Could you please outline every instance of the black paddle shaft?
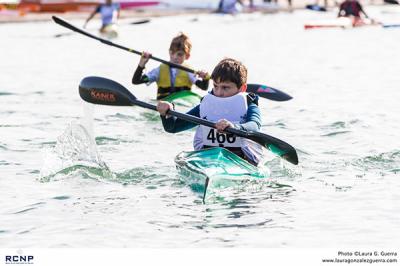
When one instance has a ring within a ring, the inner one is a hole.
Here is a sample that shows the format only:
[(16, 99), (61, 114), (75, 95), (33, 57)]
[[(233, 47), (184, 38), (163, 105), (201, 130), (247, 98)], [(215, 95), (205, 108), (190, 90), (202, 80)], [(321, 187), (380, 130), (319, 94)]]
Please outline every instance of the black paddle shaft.
[[(88, 102), (96, 104), (119, 106), (129, 106), (136, 105), (148, 109), (157, 110), (156, 106), (139, 100), (127, 89), (122, 85), (112, 80), (100, 77), (86, 77), (81, 82), (79, 86), (79, 92), (82, 99)], [(288, 161), (294, 164), (298, 164), (298, 159), (296, 151), (291, 145), (279, 139), (260, 132), (246, 131), (233, 128), (227, 128), (224, 131), (235, 135), (249, 139), (263, 146)], [(212, 128), (216, 128), (215, 123), (204, 119), (187, 114), (178, 112), (170, 109), (167, 113), (180, 119), (196, 124), (206, 126)]]
[[(287, 101), (293, 98), (291, 96), (277, 89), (268, 86), (256, 84), (247, 84), (247, 91), (254, 93), (264, 98), (275, 101)], [(105, 39), (96, 36), (76, 27), (64, 20), (56, 16), (51, 17), (56, 23), (73, 31), (99, 41), (105, 44), (127, 51), (138, 55), (142, 55), (142, 53), (133, 49), (117, 44)], [(150, 58), (152, 59), (170, 66), (174, 68), (180, 69), (184, 71), (192, 73), (196, 73), (196, 71), (192, 69), (179, 64), (176, 64), (157, 57), (151, 55)]]
[[(82, 34), (86, 36), (97, 40), (105, 44), (116, 47), (121, 49), (138, 55), (142, 55), (142, 52), (137, 51), (112, 42), (108, 40), (101, 38), (87, 32), (76, 27), (64, 20), (56, 16), (51, 16), (55, 23), (56, 23), (71, 30)], [(190, 68), (183, 66), (182, 65), (173, 63), (151, 55), (150, 58), (157, 61), (171, 66), (172, 67), (176, 68), (192, 73), (196, 73), (196, 71)]]
[[(233, 128), (226, 128), (224, 131), (227, 133), (234, 134), (234, 135), (252, 140), (258, 143), (268, 149), (278, 148), (279, 150), (284, 151), (282, 155), (283, 158), (292, 163), (298, 165), (298, 159), (297, 154), (294, 148), (281, 140), (260, 132), (246, 131), (241, 130)], [(187, 114), (178, 112), (173, 110), (168, 110), (167, 114), (192, 123), (205, 126), (212, 128), (216, 128), (216, 123), (200, 118)], [(145, 108), (157, 111), (156, 106), (136, 99), (131, 99), (131, 104)]]

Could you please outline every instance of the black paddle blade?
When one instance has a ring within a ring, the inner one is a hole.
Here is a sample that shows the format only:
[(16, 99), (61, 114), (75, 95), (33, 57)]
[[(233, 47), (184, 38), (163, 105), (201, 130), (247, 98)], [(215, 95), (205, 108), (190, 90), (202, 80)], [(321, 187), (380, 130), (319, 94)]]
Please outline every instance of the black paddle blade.
[(399, 2), (396, 0), (384, 0), (384, 3), (391, 4), (399, 5)]
[(310, 10), (324, 12), (328, 11), (327, 10), (325, 7), (317, 5), (318, 4), (308, 4), (310, 5), (306, 5), (306, 8)]
[(118, 106), (131, 106), (136, 99), (136, 97), (128, 91), (125, 87), (118, 83), (112, 80), (100, 77), (91, 76), (85, 78), (80, 82), (79, 89), (79, 93), (82, 99), (87, 102), (95, 104), (107, 105)]
[(62, 33), (54, 35), (55, 38), (58, 38), (72, 35), (75, 33), (73, 32), (70, 32), (66, 33)]
[(248, 138), (262, 145), (276, 155), (283, 158), (284, 159), (293, 164), (297, 165), (298, 163), (298, 158), (297, 153), (294, 147), (293, 147), (287, 143), (281, 140), (263, 133), (259, 132), (250, 132)]
[(289, 95), (277, 89), (268, 86), (256, 84), (247, 84), (247, 89), (246, 91), (250, 93), (254, 93), (264, 98), (275, 101), (287, 101), (293, 98)]
[(129, 24), (134, 25), (149, 23), (150, 21), (150, 19), (144, 19), (142, 20), (134, 21)]

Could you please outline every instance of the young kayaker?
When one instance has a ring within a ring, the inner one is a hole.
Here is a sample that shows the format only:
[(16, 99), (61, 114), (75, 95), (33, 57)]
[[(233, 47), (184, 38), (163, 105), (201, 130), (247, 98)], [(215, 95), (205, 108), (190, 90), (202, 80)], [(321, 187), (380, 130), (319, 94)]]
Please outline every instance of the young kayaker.
[[(157, 100), (162, 99), (175, 92), (187, 90), (191, 90), (193, 84), (203, 90), (207, 90), (208, 88), (209, 80), (208, 73), (204, 71), (199, 71), (195, 74), (174, 68), (172, 68), (166, 64), (162, 64), (158, 67), (145, 74), (142, 74), (146, 64), (149, 61), (151, 54), (147, 52), (143, 52), (136, 70), (133, 76), (132, 81), (133, 84), (139, 84), (146, 83), (149, 85), (154, 82), (157, 82), (158, 89), (157, 94)], [(185, 60), (189, 60), (192, 45), (188, 36), (183, 33), (181, 33), (173, 39), (169, 47), (170, 62), (177, 64), (183, 65)], [(189, 66), (185, 65), (185, 66), (190, 68)]]
[(361, 17), (361, 13), (366, 17), (364, 18), (369, 18), (362, 6), (358, 0), (346, 0), (340, 4), (339, 8), (338, 17), (349, 17), (354, 19), (353, 21), (353, 25), (356, 26), (362, 24), (364, 24), (362, 19)]
[(118, 3), (113, 3), (112, 0), (106, 0), (106, 4), (99, 4), (96, 8), (90, 15), (87, 19), (83, 27), (85, 28), (90, 20), (98, 13), (101, 13), (102, 25), (99, 32), (104, 33), (108, 30), (107, 29), (116, 24), (116, 22), (120, 15), (120, 4)]
[[(234, 59), (226, 58), (219, 62), (213, 71), (211, 77), (213, 81), (213, 90), (203, 98), (200, 104), (189, 111), (188, 114), (208, 120), (216, 123), (217, 130), (203, 126), (198, 127), (195, 134), (193, 144), (195, 150), (199, 150), (212, 147), (223, 147), (238, 155), (253, 164), (257, 166), (263, 154), (262, 147), (254, 142), (232, 135), (223, 133), (226, 128), (234, 128), (244, 130), (259, 131), (261, 126), (261, 117), (260, 110), (258, 106), (258, 96), (246, 93), (247, 84), (247, 69), (242, 63)], [(173, 133), (180, 132), (195, 127), (195, 124), (170, 116), (166, 116), (168, 110), (174, 108), (173, 104), (161, 100), (156, 107), (161, 116), (164, 129), (168, 132)]]

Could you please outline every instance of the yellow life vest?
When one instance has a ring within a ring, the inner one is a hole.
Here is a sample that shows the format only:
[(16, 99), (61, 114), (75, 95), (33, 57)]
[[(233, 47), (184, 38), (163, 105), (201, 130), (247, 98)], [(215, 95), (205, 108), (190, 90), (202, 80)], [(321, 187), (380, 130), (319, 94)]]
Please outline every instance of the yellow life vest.
[(173, 85), (171, 81), (170, 68), (169, 66), (165, 64), (161, 64), (160, 67), (159, 78), (157, 82), (158, 89), (157, 94), (157, 99), (160, 99), (165, 97), (171, 94), (172, 93), (185, 90), (191, 90), (192, 84), (192, 82), (190, 81), (188, 73), (182, 70), (178, 69), (174, 84)]

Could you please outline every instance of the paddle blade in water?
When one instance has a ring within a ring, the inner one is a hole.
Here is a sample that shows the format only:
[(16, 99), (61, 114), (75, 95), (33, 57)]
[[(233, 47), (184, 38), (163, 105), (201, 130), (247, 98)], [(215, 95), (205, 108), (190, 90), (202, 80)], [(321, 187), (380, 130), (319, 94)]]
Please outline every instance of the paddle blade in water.
[(266, 148), (276, 155), (283, 158), (284, 159), (293, 164), (297, 165), (298, 163), (298, 158), (296, 150), (289, 144), (281, 140), (263, 133), (259, 132), (249, 132), (248, 134), (248, 138), (258, 143)]
[(267, 145), (269, 150), (273, 153), (281, 157), (291, 163), (295, 165), (298, 165), (298, 158), (296, 150), (293, 148), (283, 150), (273, 144), (268, 144), (270, 145)]
[(118, 83), (112, 80), (100, 77), (93, 77), (87, 77), (82, 80), (79, 86), (79, 93), (82, 99), (89, 103), (105, 105), (122, 106), (131, 106), (133, 101), (136, 99), (125, 87)]

